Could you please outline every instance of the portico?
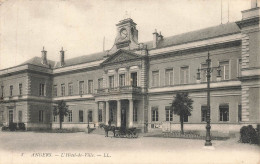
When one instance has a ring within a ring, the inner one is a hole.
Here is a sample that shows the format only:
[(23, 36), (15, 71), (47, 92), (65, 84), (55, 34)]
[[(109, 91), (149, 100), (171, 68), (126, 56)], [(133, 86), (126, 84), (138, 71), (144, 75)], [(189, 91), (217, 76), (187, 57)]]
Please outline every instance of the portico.
[(105, 118), (101, 121), (103, 122), (107, 125), (109, 124), (109, 120), (112, 122), (110, 123), (117, 127), (133, 127), (134, 106), (136, 108), (137, 108), (135, 103), (133, 99), (118, 99), (116, 100), (97, 101), (99, 102), (96, 104), (103, 103), (102, 107), (104, 108), (100, 109), (98, 109), (103, 111), (102, 114), (102, 118)]

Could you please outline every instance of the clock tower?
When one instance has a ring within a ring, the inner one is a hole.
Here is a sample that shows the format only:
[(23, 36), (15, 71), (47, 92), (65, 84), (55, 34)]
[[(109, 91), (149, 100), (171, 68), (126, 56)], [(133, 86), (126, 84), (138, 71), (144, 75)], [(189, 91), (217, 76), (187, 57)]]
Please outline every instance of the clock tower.
[(117, 34), (114, 45), (111, 50), (124, 49), (130, 50), (138, 48), (138, 31), (136, 28), (136, 23), (130, 18), (129, 18), (121, 20), (117, 25), (116, 23), (117, 29)]

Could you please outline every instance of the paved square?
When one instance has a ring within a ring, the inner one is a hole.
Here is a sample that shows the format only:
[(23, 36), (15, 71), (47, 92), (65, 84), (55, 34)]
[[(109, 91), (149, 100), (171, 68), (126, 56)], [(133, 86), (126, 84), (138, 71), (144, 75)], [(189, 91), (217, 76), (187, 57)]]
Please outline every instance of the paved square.
[(36, 161), (39, 163), (48, 163), (52, 162), (59, 163), (72, 163), (70, 162), (89, 163), (140, 163), (233, 163), (258, 163), (260, 158), (259, 154), (260, 150), (258, 146), (245, 144), (237, 143), (237, 138), (224, 141), (212, 141), (215, 150), (210, 150), (203, 148), (204, 144), (203, 140), (178, 139), (170, 138), (164, 138), (142, 137), (135, 139), (104, 137), (103, 135), (80, 133), (48, 133), (26, 132), (0, 132), (0, 142), (1, 148), (0, 163), (35, 163)]

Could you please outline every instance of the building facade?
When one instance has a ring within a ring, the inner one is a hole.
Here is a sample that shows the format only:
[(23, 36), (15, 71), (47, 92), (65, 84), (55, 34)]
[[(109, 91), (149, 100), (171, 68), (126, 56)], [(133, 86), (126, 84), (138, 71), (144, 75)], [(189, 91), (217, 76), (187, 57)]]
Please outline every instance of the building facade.
[(20, 65), (11, 68), (0, 70), (1, 97), (0, 102), (0, 120), (2, 124), (7, 125), (12, 122), (24, 122), (27, 129), (52, 128), (59, 128), (59, 118), (52, 114), (53, 107), (59, 99), (66, 101), (70, 111), (63, 123), (63, 128), (86, 128), (89, 122), (91, 127), (96, 127), (101, 123), (108, 124), (109, 119), (115, 126), (135, 127), (150, 131), (157, 129), (170, 130), (179, 129), (179, 118), (170, 111), (172, 101), (177, 92), (188, 92), (193, 101), (193, 110), (190, 116), (185, 117), (185, 129), (196, 130), (205, 130), (206, 105), (207, 101), (206, 93), (207, 89), (206, 78), (206, 72), (200, 72), (200, 79), (197, 78), (198, 68), (206, 68), (206, 60), (209, 51), (212, 67), (219, 67), (221, 71), (219, 77), (216, 70), (212, 71), (211, 82), (211, 117), (212, 131), (237, 131), (245, 124), (260, 124), (260, 47), (259, 16), (260, 10), (256, 3), (252, 1), (252, 9), (242, 11), (242, 20), (169, 37), (164, 37), (156, 31), (152, 34), (153, 41), (142, 43), (138, 43), (138, 32), (135, 22), (129, 18), (123, 20), (116, 24), (117, 34), (113, 47), (108, 51), (98, 53), (65, 60), (65, 54), (63, 50), (60, 51), (60, 61), (56, 62), (47, 59), (47, 51), (43, 49), (41, 57), (35, 57)]

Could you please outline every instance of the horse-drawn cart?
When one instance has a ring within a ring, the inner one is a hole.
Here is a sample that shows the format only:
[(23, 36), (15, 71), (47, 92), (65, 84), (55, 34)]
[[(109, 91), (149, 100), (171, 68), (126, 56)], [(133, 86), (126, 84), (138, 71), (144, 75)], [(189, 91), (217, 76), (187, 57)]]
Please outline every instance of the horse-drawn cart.
[(138, 137), (137, 133), (137, 129), (135, 128), (118, 127), (117, 127), (109, 125), (100, 124), (100, 127), (103, 128), (104, 128), (105, 132), (105, 136), (108, 137), (108, 132), (111, 131), (113, 132), (114, 136), (114, 137), (121, 138), (136, 138)]
[(126, 128), (122, 127), (115, 130), (115, 137), (126, 138), (137, 138), (138, 136), (136, 130), (136, 128)]

